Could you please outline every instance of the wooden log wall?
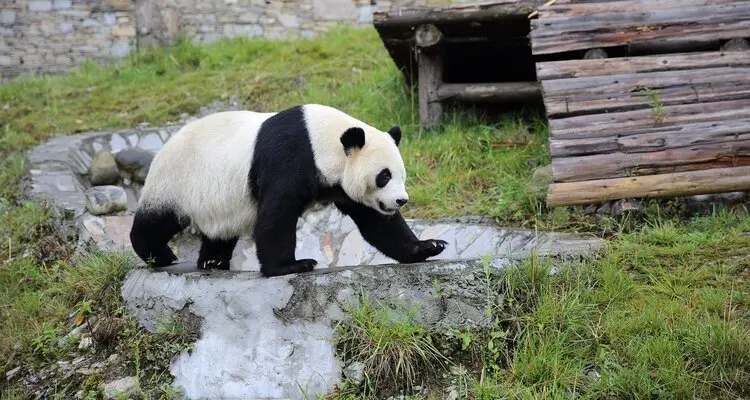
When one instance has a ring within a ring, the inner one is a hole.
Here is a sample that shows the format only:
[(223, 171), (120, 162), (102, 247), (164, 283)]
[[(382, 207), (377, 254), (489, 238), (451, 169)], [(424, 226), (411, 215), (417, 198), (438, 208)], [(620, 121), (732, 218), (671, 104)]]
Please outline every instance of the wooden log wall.
[[(541, 97), (540, 84), (534, 80), (534, 65), (526, 40), (529, 30), (529, 16), (543, 0), (501, 0), (472, 4), (429, 8), (401, 9), (389, 12), (375, 13), (373, 23), (395, 63), (404, 73), (409, 84), (417, 83), (418, 87), (420, 117), (423, 128), (430, 129), (440, 124), (442, 120), (443, 103), (450, 101), (485, 103), (537, 102)], [(501, 53), (506, 57), (513, 60), (514, 64), (498, 65), (492, 62), (497, 53)], [(527, 79), (517, 73), (519, 65), (527, 71)], [(467, 54), (472, 61), (465, 61)], [(519, 38), (524, 41), (518, 46)]]
[[(531, 45), (535, 55), (586, 53), (583, 58), (537, 63), (537, 72), (550, 125), (550, 148), (553, 182), (548, 191), (547, 206), (582, 205), (626, 198), (670, 197), (750, 189), (750, 44), (750, 1), (726, 0), (634, 0), (576, 3), (566, 0), (558, 0), (553, 6), (540, 8), (540, 19), (532, 22)], [(608, 58), (607, 54), (638, 43), (642, 48), (663, 49), (668, 42), (680, 42), (677, 53)], [(731, 41), (733, 51), (695, 51), (687, 43)]]

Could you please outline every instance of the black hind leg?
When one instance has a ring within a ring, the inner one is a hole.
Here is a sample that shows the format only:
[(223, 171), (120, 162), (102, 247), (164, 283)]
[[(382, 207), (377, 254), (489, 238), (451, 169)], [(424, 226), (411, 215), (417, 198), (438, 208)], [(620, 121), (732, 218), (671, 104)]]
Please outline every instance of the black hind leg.
[(202, 243), (198, 260), (198, 269), (212, 269), (229, 270), (233, 251), (238, 241), (238, 238), (233, 238), (225, 240), (219, 239), (212, 239), (202, 234)]
[(169, 209), (148, 210), (144, 209), (139, 209), (135, 214), (132, 229), (131, 227), (130, 238), (132, 246), (137, 255), (146, 263), (151, 263), (157, 267), (167, 266), (177, 261), (177, 258), (167, 244), (172, 237), (183, 229), (183, 225), (180, 224), (180, 219), (174, 211)]

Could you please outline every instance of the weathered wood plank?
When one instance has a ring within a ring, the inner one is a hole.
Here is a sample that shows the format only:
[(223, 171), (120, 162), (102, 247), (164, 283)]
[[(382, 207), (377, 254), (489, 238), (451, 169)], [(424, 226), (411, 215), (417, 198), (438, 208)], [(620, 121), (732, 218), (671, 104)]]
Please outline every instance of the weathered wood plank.
[(549, 120), (551, 137), (559, 139), (604, 136), (618, 134), (624, 131), (644, 129), (654, 127), (672, 126), (703, 121), (718, 121), (726, 119), (741, 119), (750, 117), (750, 98), (738, 100), (670, 106), (663, 107), (663, 114), (660, 122), (655, 123), (652, 109), (644, 109), (615, 113), (609, 113), (579, 116)]
[(418, 60), (418, 79), (419, 109), (421, 122), (423, 127), (428, 130), (440, 124), (442, 117), (442, 105), (437, 96), (437, 89), (442, 83), (442, 74), (443, 70), (442, 59), (442, 52), (438, 51), (420, 52)]
[(728, 4), (719, 4), (697, 7), (682, 7), (675, 9), (661, 9), (644, 6), (639, 11), (629, 12), (588, 13), (581, 15), (565, 15), (535, 20), (532, 23), (532, 31), (533, 39), (548, 39), (560, 34), (589, 32), (595, 34), (599, 34), (607, 32), (615, 32), (621, 29), (632, 29), (639, 26), (642, 32), (649, 33), (648, 27), (660, 28), (685, 25), (694, 27), (698, 25), (716, 23), (731, 23), (741, 21), (750, 14), (750, 4), (745, 1), (736, 1)]
[(403, 9), (387, 12), (376, 12), (373, 16), (373, 23), (377, 27), (414, 26), (430, 23), (432, 24), (466, 22), (494, 21), (511, 18), (525, 18), (537, 8), (532, 1), (506, 0), (445, 7)]
[(730, 82), (737, 83), (750, 83), (750, 68), (717, 67), (697, 70), (662, 71), (631, 74), (622, 74), (542, 81), (545, 96), (586, 95), (627, 92), (637, 88), (649, 88), (654, 89), (670, 87)]
[(713, 51), (699, 53), (647, 56), (607, 59), (567, 60), (562, 61), (542, 62), (536, 64), (537, 78), (541, 80), (546, 80), (593, 77), (605, 75), (643, 73), (690, 69), (726, 67), (750, 67), (750, 51), (739, 51), (719, 52)]
[(625, 198), (660, 198), (750, 190), (750, 167), (735, 167), (645, 176), (596, 180), (567, 183), (557, 183), (550, 185), (547, 197), (547, 206), (552, 207), (567, 205), (584, 205)]
[(620, 177), (679, 172), (713, 168), (743, 166), (750, 165), (750, 140), (736, 140), (731, 142), (702, 144), (687, 147), (640, 153), (627, 153), (619, 152), (607, 154), (599, 154), (576, 157), (552, 158), (552, 164), (554, 182), (568, 182)]
[(502, 82), (498, 83), (456, 84), (442, 84), (438, 89), (437, 95), (439, 100), (455, 100), (471, 102), (497, 102), (520, 101), (535, 101), (541, 99), (541, 86), (536, 82)]
[(620, 152), (630, 154), (635, 153), (659, 151), (705, 144), (715, 144), (735, 141), (750, 140), (750, 118), (736, 120), (708, 122), (704, 122), (631, 131), (623, 130), (621, 134), (596, 137), (565, 139), (550, 138), (549, 145), (551, 157), (567, 157)]
[(586, 3), (582, 3), (577, 0), (574, 2), (567, 2), (557, 1), (554, 5), (546, 7), (540, 7), (539, 12), (539, 17), (543, 19), (552, 18), (562, 15), (568, 16), (585, 15), (595, 13), (618, 12), (640, 12), (645, 9), (652, 10), (681, 9), (685, 7), (694, 7), (734, 3), (738, 0), (661, 0), (657, 1), (649, 0), (625, 0), (601, 2), (602, 1), (594, 1)]
[[(651, 105), (655, 98), (649, 96), (643, 91), (630, 92), (626, 91), (614, 92), (609, 93), (557, 96), (546, 96), (544, 102), (548, 116), (555, 117), (599, 113), (619, 112), (641, 108), (650, 108), (655, 112), (659, 111)], [(744, 83), (736, 83), (730, 80), (726, 83), (715, 84), (707, 83), (660, 89), (654, 90), (662, 107), (674, 105), (745, 99), (750, 97), (750, 69)]]
[(596, 13), (582, 15), (532, 19), (530, 36), (533, 54), (547, 54), (594, 48), (602, 48), (618, 46), (647, 41), (667, 40), (716, 40), (750, 36), (750, 1), (737, 1), (732, 3), (661, 10), (657, 9), (653, 10), (644, 4), (643, 11)]

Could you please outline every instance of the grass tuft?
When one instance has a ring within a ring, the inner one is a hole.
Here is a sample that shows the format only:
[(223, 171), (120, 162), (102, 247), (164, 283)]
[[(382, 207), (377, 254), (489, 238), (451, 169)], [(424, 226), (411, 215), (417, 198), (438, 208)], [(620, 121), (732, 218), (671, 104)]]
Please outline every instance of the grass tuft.
[(379, 303), (374, 304), (371, 300), (363, 298), (350, 309), (348, 321), (339, 323), (336, 328), (336, 343), (340, 353), (350, 362), (358, 362), (364, 364), (364, 371), (367, 380), (375, 389), (383, 386), (396, 387), (403, 384), (408, 389), (421, 374), (432, 372), (447, 365), (447, 359), (435, 346), (428, 331), (414, 321), (414, 310), (394, 310)]

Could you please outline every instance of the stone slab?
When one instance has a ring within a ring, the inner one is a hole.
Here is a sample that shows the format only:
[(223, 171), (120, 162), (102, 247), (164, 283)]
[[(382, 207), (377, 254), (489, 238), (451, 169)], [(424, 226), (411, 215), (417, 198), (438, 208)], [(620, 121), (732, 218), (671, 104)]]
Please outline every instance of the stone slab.
[[(122, 288), (127, 310), (150, 332), (180, 311), (187, 311), (202, 319), (201, 335), (190, 353), (182, 353), (170, 366), (176, 385), (188, 399), (214, 398), (311, 399), (328, 392), (342, 379), (342, 370), (345, 366), (337, 357), (332, 342), (336, 322), (344, 318), (345, 312), (363, 292), (374, 301), (396, 301), (406, 309), (417, 307), (417, 323), (438, 327), (482, 326), (488, 323), (485, 314), (486, 291), (483, 282), (486, 268), (477, 261), (444, 262), (323, 269), (304, 274), (265, 278), (254, 272), (195, 271), (193, 264), (183, 263), (158, 271), (136, 269), (129, 274)], [(508, 259), (496, 259), (489, 266), (492, 273), (509, 264)], [(444, 289), (442, 297), (438, 295), (435, 281)]]

